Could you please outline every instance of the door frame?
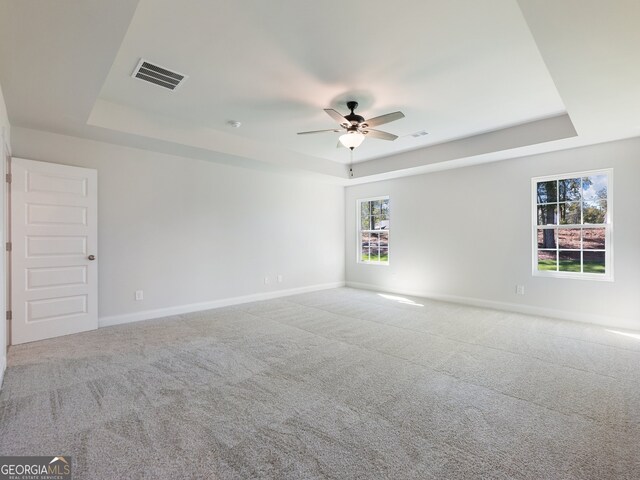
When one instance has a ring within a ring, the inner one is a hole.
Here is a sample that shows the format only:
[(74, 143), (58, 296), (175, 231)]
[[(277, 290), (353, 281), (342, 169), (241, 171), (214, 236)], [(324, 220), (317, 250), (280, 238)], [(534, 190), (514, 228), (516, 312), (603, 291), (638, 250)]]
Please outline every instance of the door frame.
[(5, 336), (5, 351), (11, 343), (11, 320), (8, 312), (11, 312), (11, 252), (7, 250), (6, 246), (11, 240), (10, 229), (11, 225), (10, 221), (11, 193), (10, 177), (11, 167), (11, 150), (8, 139), (8, 129), (3, 126), (1, 138), (0, 153), (2, 156), (2, 177), (0, 180), (2, 184), (2, 198), (4, 203), (0, 213), (2, 217), (0, 224), (2, 231), (1, 235), (3, 256), (2, 267), (2, 277), (4, 284), (0, 291), (0, 318), (5, 317), (5, 322), (4, 328)]

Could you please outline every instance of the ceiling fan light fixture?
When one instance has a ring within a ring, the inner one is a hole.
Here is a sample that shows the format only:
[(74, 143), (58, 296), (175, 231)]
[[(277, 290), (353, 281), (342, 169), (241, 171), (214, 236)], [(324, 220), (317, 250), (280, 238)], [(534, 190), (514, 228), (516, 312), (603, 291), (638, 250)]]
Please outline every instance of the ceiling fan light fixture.
[(352, 150), (356, 148), (361, 145), (364, 140), (365, 136), (359, 132), (349, 132), (342, 135), (339, 138), (340, 143), (344, 146)]

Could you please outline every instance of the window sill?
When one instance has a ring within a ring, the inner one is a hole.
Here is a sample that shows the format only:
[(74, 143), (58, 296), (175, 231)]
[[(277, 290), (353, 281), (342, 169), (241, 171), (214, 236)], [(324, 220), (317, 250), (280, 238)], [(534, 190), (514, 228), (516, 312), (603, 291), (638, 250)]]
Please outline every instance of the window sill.
[(564, 279), (585, 280), (589, 280), (603, 282), (614, 282), (613, 274), (597, 274), (587, 273), (565, 272), (547, 271), (533, 270), (532, 275), (538, 277), (551, 278)]

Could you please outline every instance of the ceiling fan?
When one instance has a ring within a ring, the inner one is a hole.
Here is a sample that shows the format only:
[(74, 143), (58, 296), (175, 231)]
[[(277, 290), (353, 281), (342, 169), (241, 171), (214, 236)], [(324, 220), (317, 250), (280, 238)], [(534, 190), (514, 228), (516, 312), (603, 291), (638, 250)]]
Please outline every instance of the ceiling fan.
[[(397, 120), (406, 117), (403, 113), (399, 111), (379, 116), (366, 120), (361, 116), (354, 113), (354, 111), (358, 106), (357, 101), (348, 101), (347, 106), (352, 112), (344, 116), (333, 109), (323, 109), (327, 114), (336, 121), (345, 132), (339, 139), (338, 147), (342, 145), (352, 150), (360, 145), (366, 136), (391, 141), (395, 140), (399, 136), (371, 128)], [(333, 129), (299, 132), (298, 135), (332, 132), (340, 133), (342, 130), (334, 127)]]

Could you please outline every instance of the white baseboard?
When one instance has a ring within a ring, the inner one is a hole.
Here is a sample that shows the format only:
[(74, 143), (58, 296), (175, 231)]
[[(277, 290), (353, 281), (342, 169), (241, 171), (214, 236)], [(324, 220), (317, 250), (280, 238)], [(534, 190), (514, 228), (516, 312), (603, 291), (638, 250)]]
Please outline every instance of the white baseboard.
[(347, 281), (345, 286), (354, 288), (419, 297), (448, 302), (525, 314), (599, 325), (607, 327), (635, 330), (640, 329), (640, 322), (635, 320), (602, 315), (588, 314), (513, 303), (502, 302), (469, 297), (458, 296), (419, 291), (412, 291), (405, 289), (398, 289), (383, 287), (371, 284)]
[(6, 346), (5, 348), (5, 355), (2, 357), (0, 357), (0, 388), (2, 387), (4, 378), (4, 374), (6, 369)]
[(204, 302), (191, 304), (168, 307), (125, 314), (100, 317), (98, 322), (100, 328), (110, 326), (176, 315), (206, 310), (252, 302), (277, 298), (298, 294), (328, 289), (343, 287), (345, 286), (345, 281), (328, 283), (268, 292), (259, 293)]

